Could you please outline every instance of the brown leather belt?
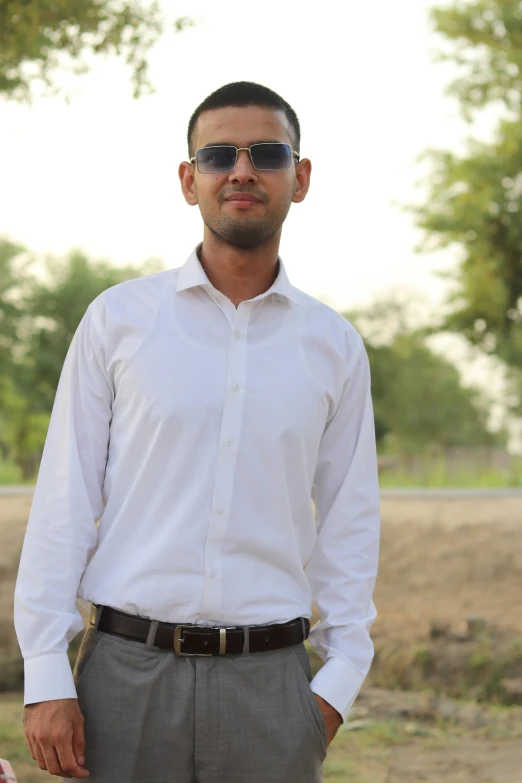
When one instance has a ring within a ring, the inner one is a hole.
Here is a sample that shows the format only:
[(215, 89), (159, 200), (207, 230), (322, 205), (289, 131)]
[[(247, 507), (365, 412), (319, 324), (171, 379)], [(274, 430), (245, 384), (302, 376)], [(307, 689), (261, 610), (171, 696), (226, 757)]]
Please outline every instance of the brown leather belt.
[[(239, 654), (265, 651), (283, 648), (298, 644), (308, 637), (310, 626), (309, 619), (300, 617), (283, 624), (224, 627), (204, 626), (158, 622), (153, 642), (158, 647), (173, 650), (177, 656), (212, 656), (224, 654)], [(155, 621), (128, 614), (108, 606), (97, 607), (93, 604), (91, 612), (91, 625), (95, 626), (96, 608), (101, 612), (97, 628), (102, 631), (145, 643), (148, 638), (151, 625)], [(244, 630), (248, 631), (247, 638)]]

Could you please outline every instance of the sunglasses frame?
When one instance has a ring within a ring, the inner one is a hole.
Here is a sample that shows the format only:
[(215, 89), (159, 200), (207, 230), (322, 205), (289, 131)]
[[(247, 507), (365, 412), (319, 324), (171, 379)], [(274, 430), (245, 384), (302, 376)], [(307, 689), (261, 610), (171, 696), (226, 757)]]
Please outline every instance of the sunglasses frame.
[[(196, 161), (198, 170), (201, 173), (206, 174), (229, 173), (235, 169), (237, 163), (239, 151), (243, 150), (248, 151), (251, 163), (254, 169), (260, 171), (281, 171), (290, 167), (290, 164), (284, 168), (268, 169), (264, 168), (259, 170), (255, 165), (252, 156), (252, 147), (264, 146), (269, 144), (272, 146), (276, 144), (290, 148), (291, 156), (295, 156), (299, 163), (299, 153), (291, 149), (290, 144), (279, 142), (259, 142), (244, 148), (238, 148), (234, 145), (229, 144), (213, 145), (196, 150), (196, 154), (189, 159), (191, 164), (194, 165), (192, 161)], [(231, 168), (224, 171), (202, 172), (199, 167), (199, 163), (197, 159), (197, 155), (201, 150), (205, 150), (223, 147), (236, 150), (235, 158), (233, 166)]]

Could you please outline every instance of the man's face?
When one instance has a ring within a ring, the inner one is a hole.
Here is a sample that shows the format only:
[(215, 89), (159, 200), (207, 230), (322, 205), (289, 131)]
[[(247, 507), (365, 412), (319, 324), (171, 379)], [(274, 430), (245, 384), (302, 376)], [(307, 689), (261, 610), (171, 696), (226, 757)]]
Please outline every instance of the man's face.
[[(271, 171), (260, 171), (253, 167), (248, 151), (244, 150), (238, 153), (237, 164), (232, 172), (221, 174), (207, 174), (198, 172), (196, 161), (191, 168), (185, 162), (180, 165), (180, 177), (185, 198), (191, 204), (198, 204), (204, 223), (213, 234), (227, 243), (238, 247), (251, 248), (261, 244), (279, 231), (288, 213), (292, 201), (302, 201), (308, 188), (310, 171), (309, 161), (303, 161), (296, 166), (296, 159), (294, 155), (289, 169)], [(262, 107), (248, 106), (244, 107), (228, 107), (204, 112), (198, 119), (194, 132), (192, 155), (198, 149), (208, 145), (231, 144), (237, 147), (247, 147), (256, 142), (287, 142), (294, 150), (294, 142), (285, 115), (281, 112)], [(251, 200), (233, 200), (239, 195), (250, 196)]]

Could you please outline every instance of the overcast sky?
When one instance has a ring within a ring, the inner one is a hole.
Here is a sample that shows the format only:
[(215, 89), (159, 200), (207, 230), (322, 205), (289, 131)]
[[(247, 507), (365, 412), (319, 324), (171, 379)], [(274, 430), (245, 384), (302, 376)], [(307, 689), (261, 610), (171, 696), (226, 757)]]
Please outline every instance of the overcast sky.
[[(186, 159), (186, 128), (191, 112), (210, 92), (227, 82), (246, 79), (263, 83), (280, 93), (296, 110), (302, 126), (301, 154), (313, 160), (311, 188), (304, 203), (293, 205), (283, 231), (281, 254), (293, 285), (341, 310), (368, 302), (391, 289), (409, 291), (413, 299), (434, 308), (442, 301), (447, 284), (436, 277), (436, 271), (450, 269), (457, 259), (450, 251), (420, 257), (413, 250), (420, 237), (411, 217), (392, 202), (406, 203), (420, 197), (414, 185), (421, 173), (414, 160), (426, 147), (456, 148), (469, 131), (444, 90), (454, 72), (451, 65), (435, 64), (432, 55), (439, 42), (428, 26), (428, 0), (377, 0), (371, 3), (340, 3), (304, 4), (295, 0), (266, 0), (259, 6), (231, 0), (223, 4), (204, 0), (162, 0), (169, 19), (188, 14), (197, 23), (193, 29), (165, 35), (152, 51), (150, 76), (157, 92), (136, 101), (132, 97), (128, 67), (112, 58), (96, 60), (91, 74), (64, 82), (73, 93), (70, 106), (61, 98), (37, 99), (31, 108), (10, 102), (1, 105), (0, 137), (2, 184), (0, 191), (0, 232), (40, 253), (62, 254), (75, 247), (122, 264), (159, 256), (169, 268), (182, 265), (202, 235), (200, 212), (184, 203), (176, 171), (180, 160)], [(465, 365), (468, 380), (484, 379), (484, 362)], [(462, 350), (452, 341), (452, 355), (464, 367)]]

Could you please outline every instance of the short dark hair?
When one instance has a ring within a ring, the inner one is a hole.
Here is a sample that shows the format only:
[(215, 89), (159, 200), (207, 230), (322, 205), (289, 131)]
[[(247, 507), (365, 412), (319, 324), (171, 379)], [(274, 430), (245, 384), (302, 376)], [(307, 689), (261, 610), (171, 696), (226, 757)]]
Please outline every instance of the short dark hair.
[(195, 152), (192, 148), (194, 130), (199, 116), (205, 111), (233, 106), (241, 107), (251, 105), (265, 107), (283, 112), (289, 123), (294, 136), (294, 150), (299, 153), (300, 143), (300, 127), (297, 115), (290, 105), (278, 94), (265, 86), (256, 83), (245, 81), (240, 81), (227, 84), (219, 88), (209, 95), (194, 111), (189, 121), (187, 137), (188, 147), (190, 156)]

